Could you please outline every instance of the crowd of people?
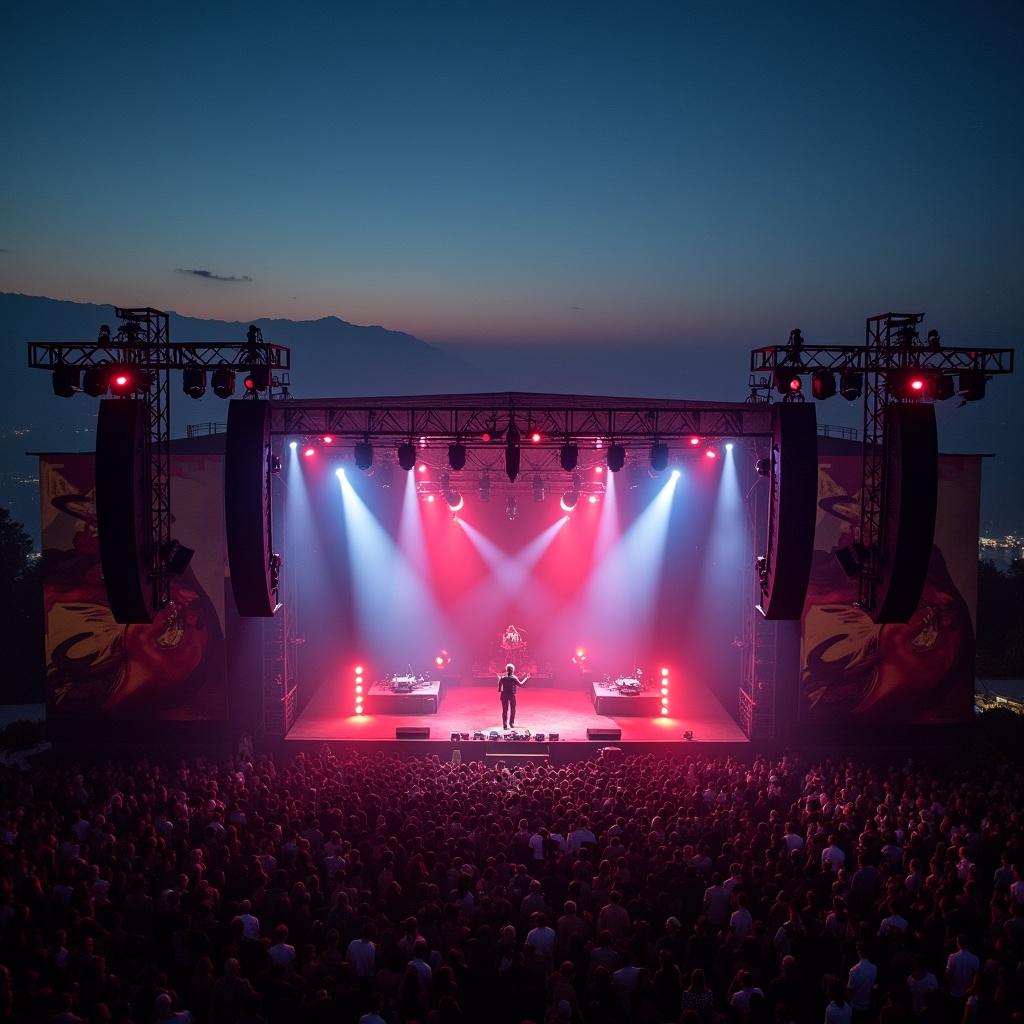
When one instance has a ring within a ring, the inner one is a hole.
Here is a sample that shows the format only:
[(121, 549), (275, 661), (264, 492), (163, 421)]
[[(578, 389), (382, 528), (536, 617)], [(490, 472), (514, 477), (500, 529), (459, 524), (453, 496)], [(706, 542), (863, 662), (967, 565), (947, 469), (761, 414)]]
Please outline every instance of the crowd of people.
[(250, 754), (178, 764), (75, 762), (56, 756), (24, 772), (0, 768), (0, 1021), (234, 1024), (299, 1021), (377, 1024), (677, 1024), (988, 1022), (1020, 1019), (1024, 1002), (1024, 776), (1009, 761), (886, 764), (649, 755), (514, 765), (324, 750), (283, 760)]

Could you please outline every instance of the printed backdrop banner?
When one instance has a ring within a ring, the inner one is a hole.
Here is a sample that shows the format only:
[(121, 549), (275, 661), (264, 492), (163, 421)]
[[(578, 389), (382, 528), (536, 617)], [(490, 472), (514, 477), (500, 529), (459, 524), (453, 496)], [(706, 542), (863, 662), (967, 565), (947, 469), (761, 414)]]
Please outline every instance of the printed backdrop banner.
[(224, 598), (225, 576), (222, 457), (218, 455), (172, 455), (172, 536), (196, 552), (186, 573), (172, 579), (172, 603), (156, 615), (153, 624), (119, 624), (114, 621), (107, 602), (99, 559), (96, 528), (94, 458), (93, 454), (44, 455), (40, 459), (41, 514), (48, 716), (55, 719), (218, 720), (226, 719)]
[(852, 604), (856, 597), (856, 582), (846, 577), (834, 556), (836, 549), (853, 541), (862, 483), (860, 456), (820, 456), (814, 563), (802, 621), (800, 718), (807, 723), (951, 724), (970, 720), (974, 683), (974, 618), (977, 595), (977, 546), (980, 494), (980, 459), (974, 456), (940, 456), (936, 532), (925, 589), (915, 614), (908, 623), (878, 625)]

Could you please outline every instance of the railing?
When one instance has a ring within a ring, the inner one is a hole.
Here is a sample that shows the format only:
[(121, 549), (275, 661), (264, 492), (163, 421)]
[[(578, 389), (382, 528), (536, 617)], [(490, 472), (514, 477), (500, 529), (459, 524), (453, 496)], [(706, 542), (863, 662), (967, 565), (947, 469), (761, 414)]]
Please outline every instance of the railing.
[(193, 438), (203, 436), (220, 434), (226, 432), (226, 423), (220, 422), (203, 422), (205, 423), (191, 424), (187, 425), (187, 438)]
[(859, 433), (858, 428), (818, 423), (818, 434), (819, 436), (840, 438), (853, 441), (857, 441), (859, 437)]

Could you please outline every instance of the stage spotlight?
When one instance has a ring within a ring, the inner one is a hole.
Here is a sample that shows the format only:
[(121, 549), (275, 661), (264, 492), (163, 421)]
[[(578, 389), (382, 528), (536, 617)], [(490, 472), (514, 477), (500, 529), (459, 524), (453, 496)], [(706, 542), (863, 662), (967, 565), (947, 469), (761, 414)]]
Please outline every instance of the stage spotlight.
[(770, 476), (771, 470), (771, 459), (766, 457), (759, 459), (755, 462), (755, 469), (758, 476), (766, 477)]
[(939, 373), (933, 379), (933, 392), (936, 400), (944, 401), (952, 398), (956, 391), (956, 387), (952, 376)]
[(265, 365), (259, 365), (250, 368), (244, 379), (244, 386), (246, 390), (260, 392), (266, 391), (270, 386), (272, 382), (272, 372), (270, 367)]
[(774, 384), (777, 392), (783, 395), (792, 395), (799, 394), (802, 388), (802, 381), (799, 375), (788, 369), (776, 368), (773, 374)]
[(435, 667), (442, 668), (451, 663), (451, 654), (445, 649), (441, 649), (435, 657), (434, 660)]
[(407, 472), (412, 471), (416, 464), (416, 449), (414, 444), (410, 441), (398, 444), (396, 449), (397, 453), (398, 463), (401, 469)]
[(188, 367), (183, 371), (182, 380), (182, 391), (192, 399), (199, 399), (203, 397), (207, 389), (206, 370), (200, 367)]
[(448, 460), (450, 468), (455, 471), (459, 471), (463, 469), (466, 463), (467, 452), (465, 446), (458, 442), (448, 445)]
[(83, 376), (82, 391), (92, 397), (99, 397), (104, 395), (108, 392), (109, 368), (106, 364), (86, 368)]
[(613, 442), (608, 446), (607, 453), (607, 465), (609, 470), (614, 473), (619, 472), (623, 467), (625, 463), (625, 448), (620, 444)]
[(545, 498), (545, 485), (542, 477), (539, 473), (535, 473), (532, 483), (533, 497), (534, 501), (539, 502), (543, 502)]
[(811, 379), (812, 389), (812, 396), (818, 400), (825, 400), (834, 396), (837, 392), (835, 375), (829, 371), (820, 369), (813, 372)]
[(656, 477), (659, 475), (653, 468), (649, 467), (646, 472), (642, 466), (637, 462), (631, 464), (629, 474), (629, 488), (632, 490), (638, 489), (646, 476)]
[(321, 442), (325, 445), (331, 445), (334, 443), (334, 439), (333, 435), (322, 435)]
[(718, 455), (717, 451), (712, 448), (707, 448), (704, 453), (706, 458), (713, 460), (717, 459)]
[(662, 678), (665, 678), (669, 676), (669, 669), (666, 667), (662, 667), (660, 671)]
[(839, 392), (843, 398), (849, 401), (854, 401), (862, 395), (863, 377), (859, 371), (853, 370), (843, 370), (840, 375), (839, 386)]
[(600, 465), (596, 465), (594, 468), (594, 472), (597, 474), (603, 474), (604, 470), (604, 466)]
[(484, 473), (481, 475), (478, 492), (478, 497), (481, 502), (489, 502), (490, 498), (491, 481), (489, 473)]
[(689, 442), (690, 446), (695, 447), (700, 445), (701, 441), (700, 437), (696, 436), (689, 437)]
[(426, 473), (428, 468), (425, 463), (420, 463), (417, 467), (417, 471), (421, 474)]
[(505, 452), (505, 463), (506, 473), (510, 482), (514, 482), (519, 473), (521, 464), (520, 437), (519, 431), (514, 423), (510, 423), (507, 434), (507, 442)]
[(160, 550), (161, 563), (165, 571), (172, 575), (180, 576), (186, 571), (194, 555), (194, 550), (186, 547), (176, 540), (172, 539), (162, 546)]
[(536, 444), (542, 440), (542, 435), (538, 432), (534, 431), (531, 435), (531, 442)]
[(427, 494), (425, 500), (429, 503), (435, 503), (435, 497), (433, 493), (429, 493), (431, 494)]
[(343, 467), (338, 467), (335, 471), (336, 477), (340, 480), (345, 477), (345, 471)]
[(314, 456), (316, 452), (315, 448), (311, 446), (308, 446), (304, 449), (303, 454), (306, 458), (310, 458)]
[(574, 510), (577, 504), (579, 497), (578, 491), (567, 491), (561, 496), (560, 503), (561, 509), (566, 512), (570, 512)]
[(294, 440), (289, 442), (289, 447), (294, 453), (298, 446), (298, 442)]
[(835, 551), (835, 556), (846, 576), (853, 579), (861, 576), (868, 562), (868, 548), (862, 543), (857, 541), (839, 548)]
[(966, 401), (978, 401), (984, 399), (986, 394), (986, 375), (980, 370), (968, 370), (960, 372), (958, 382), (958, 390), (962, 398)]
[(507, 498), (506, 505), (506, 517), (511, 522), (515, 520), (517, 515), (517, 504), (516, 499), (512, 494)]
[(578, 464), (578, 444), (567, 442), (561, 447), (560, 454), (560, 464), (562, 469), (566, 472), (573, 472), (576, 468)]
[(672, 479), (678, 479), (682, 473), (679, 469), (674, 469), (671, 474)]
[(393, 463), (384, 461), (380, 466), (376, 473), (380, 486), (384, 489), (389, 489), (393, 486), (394, 467)]
[(660, 442), (656, 442), (651, 445), (650, 454), (650, 468), (656, 472), (662, 472), (667, 469), (669, 454), (668, 446)]
[(445, 495), (446, 503), (450, 511), (455, 512), (461, 510), (464, 506), (464, 499), (460, 492), (454, 491), (447, 491)]
[(598, 499), (596, 494), (590, 494), (588, 498), (588, 502), (593, 505), (597, 503)]
[(733, 451), (734, 447), (734, 443), (732, 442), (726, 442), (725, 447), (726, 451)]
[(211, 379), (211, 387), (216, 396), (223, 399), (229, 398), (234, 394), (235, 388), (235, 374), (233, 370), (227, 369), (218, 369), (213, 372)]
[(362, 471), (367, 471), (373, 466), (373, 448), (368, 439), (354, 444), (354, 461), (357, 468)]
[(890, 374), (888, 380), (889, 388), (892, 394), (901, 399), (919, 399), (930, 397), (931, 393), (929, 374), (915, 367), (910, 367), (898, 370)]
[(52, 372), (52, 388), (55, 396), (67, 398), (72, 397), (77, 391), (81, 390), (81, 369), (77, 367), (59, 367)]

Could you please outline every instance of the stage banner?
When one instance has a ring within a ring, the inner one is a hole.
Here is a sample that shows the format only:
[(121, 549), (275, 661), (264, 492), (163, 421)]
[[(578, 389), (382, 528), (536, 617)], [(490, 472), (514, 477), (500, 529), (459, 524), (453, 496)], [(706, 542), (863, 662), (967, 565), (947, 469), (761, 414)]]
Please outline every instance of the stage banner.
[(116, 624), (106, 600), (97, 543), (95, 504), (94, 458), (93, 454), (41, 455), (40, 464), (42, 566), (45, 619), (47, 714), (52, 719), (124, 719), (138, 721), (187, 721), (226, 719), (225, 660), (223, 466), (221, 455), (172, 455), (172, 536), (196, 552), (187, 571), (172, 580), (172, 603), (156, 615), (153, 624)]
[(980, 499), (980, 458), (973, 456), (940, 456), (936, 532), (925, 589), (916, 612), (907, 624), (875, 625), (868, 616), (853, 606), (858, 588), (843, 572), (833, 552), (854, 540), (862, 482), (860, 456), (820, 456), (815, 551), (810, 584), (802, 618), (800, 717), (805, 723), (952, 724), (971, 719), (974, 682), (974, 619), (977, 596), (977, 545)]

